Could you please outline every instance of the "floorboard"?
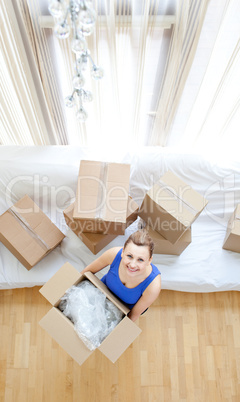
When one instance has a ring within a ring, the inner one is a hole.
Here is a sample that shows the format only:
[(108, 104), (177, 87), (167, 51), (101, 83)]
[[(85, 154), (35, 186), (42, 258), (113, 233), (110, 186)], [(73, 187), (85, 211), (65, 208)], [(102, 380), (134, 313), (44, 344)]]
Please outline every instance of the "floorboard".
[(225, 401), (240, 402), (240, 292), (223, 292), (204, 294), (187, 293), (163, 290), (149, 311), (139, 319), (138, 324), (143, 332), (124, 353), (114, 365), (96, 349), (81, 367), (37, 324), (50, 308), (50, 304), (40, 295), (38, 287), (24, 289), (2, 290), (0, 295), (0, 401), (7, 402), (83, 402), (87, 401), (122, 402), (134, 401), (145, 402), (161, 401), (166, 402), (220, 402)]

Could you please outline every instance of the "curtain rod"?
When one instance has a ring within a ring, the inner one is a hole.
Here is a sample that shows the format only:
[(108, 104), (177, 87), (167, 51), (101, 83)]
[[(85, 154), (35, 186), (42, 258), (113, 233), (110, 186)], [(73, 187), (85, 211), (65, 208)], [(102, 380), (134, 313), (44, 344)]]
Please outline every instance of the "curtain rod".
[[(175, 15), (167, 15), (165, 16), (150, 16), (149, 19), (149, 23), (153, 24), (156, 28), (166, 29), (170, 29), (172, 25), (174, 25), (176, 21), (176, 19)], [(141, 24), (142, 16), (138, 15), (137, 16), (131, 15), (129, 16), (115, 16), (116, 25), (120, 24), (123, 26), (132, 25), (137, 28), (141, 26)], [(48, 15), (46, 16), (39, 16), (39, 24), (43, 29), (47, 28), (51, 28), (51, 30), (54, 26), (54, 20), (52, 16)], [(98, 21), (99, 25), (103, 27), (107, 25), (107, 17), (105, 16), (99, 15), (99, 17), (100, 17)]]

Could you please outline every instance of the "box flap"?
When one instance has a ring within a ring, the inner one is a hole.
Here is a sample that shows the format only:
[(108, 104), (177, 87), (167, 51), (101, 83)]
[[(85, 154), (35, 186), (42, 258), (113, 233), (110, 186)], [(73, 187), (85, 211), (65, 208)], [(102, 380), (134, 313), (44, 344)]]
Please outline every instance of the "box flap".
[[(70, 229), (74, 231), (77, 230), (82, 231), (81, 228), (80, 221), (76, 220), (73, 219), (74, 205), (76, 203), (71, 203), (63, 212), (67, 224), (70, 228)], [(127, 217), (126, 222), (126, 226), (130, 225), (132, 223), (136, 220), (138, 215), (137, 215), (139, 208), (138, 204), (129, 196), (128, 197), (127, 211), (126, 215)], [(99, 239), (103, 237), (101, 236), (106, 236), (105, 234), (97, 233), (84, 232), (84, 236), (90, 237), (88, 238), (93, 240), (91, 241), (97, 241), (99, 235)], [(112, 234), (113, 239), (117, 235)]]
[(44, 256), (48, 252), (57, 246), (62, 241), (65, 236), (58, 228), (33, 201), (29, 196), (26, 195), (18, 201), (2, 215), (1, 222), (1, 232), (6, 240), (13, 246), (16, 251), (23, 255), (23, 258), (32, 266)]
[[(16, 221), (17, 223), (22, 225), (27, 230), (33, 231), (32, 235), (36, 242), (40, 242), (46, 243), (46, 246), (50, 249), (54, 248), (58, 244), (62, 241), (65, 236), (58, 228), (28, 195), (26, 195), (18, 201), (8, 210), (9, 214), (12, 209), (14, 213), (16, 213), (18, 218)], [(23, 220), (21, 223), (21, 219)]]
[(14, 254), (15, 253), (17, 257), (22, 256), (24, 260), (28, 262), (32, 266), (40, 259), (50, 250), (45, 247), (41, 242), (37, 242), (25, 228), (19, 224), (16, 220), (11, 214), (7, 211), (1, 216), (0, 221), (2, 240), (3, 244)]
[(112, 293), (102, 281), (92, 273), (91, 272), (87, 272), (83, 275), (90, 281), (106, 295), (110, 301), (112, 301), (126, 316), (130, 310), (125, 304), (124, 304), (115, 296)]
[(110, 162), (112, 163), (108, 163), (109, 168), (107, 174), (107, 181), (109, 182), (113, 182), (117, 184), (120, 183), (127, 183), (129, 182), (130, 172), (130, 164), (124, 163), (120, 163)]
[[(77, 189), (76, 196), (76, 200), (74, 206), (73, 217), (76, 219), (95, 219), (100, 218), (106, 221), (115, 221), (126, 222), (126, 212), (128, 200), (129, 181), (130, 173), (130, 165), (126, 164), (92, 161), (87, 161), (81, 160), (80, 164)], [(109, 214), (111, 210), (113, 213)]]
[(158, 232), (153, 229), (148, 225), (146, 223), (146, 229), (149, 233), (150, 237), (155, 241), (163, 241), (171, 244), (172, 246), (177, 245), (178, 242), (184, 242), (189, 243), (192, 241), (191, 228), (190, 226), (183, 234), (178, 241), (174, 244), (173, 244)]
[(111, 361), (114, 363), (130, 345), (137, 337), (142, 331), (134, 322), (127, 317), (124, 317), (123, 319), (107, 337), (102, 343), (98, 349)]
[(89, 357), (92, 352), (85, 345), (81, 340), (75, 331), (73, 323), (56, 308), (54, 306), (42, 319), (39, 323), (40, 326), (49, 333), (58, 344), (80, 365)]
[(61, 297), (63, 296), (67, 289), (76, 283), (82, 276), (71, 264), (67, 262), (57, 271), (39, 291), (52, 305), (56, 305)]
[(83, 160), (80, 161), (79, 170), (79, 176), (81, 176), (86, 177), (84, 176), (100, 178), (100, 172), (103, 162), (99, 161)]
[(172, 171), (167, 171), (160, 179), (159, 184), (167, 185), (166, 190), (172, 191), (173, 196), (179, 197), (179, 200), (191, 209), (197, 211), (195, 213), (200, 212), (204, 209), (208, 202), (202, 195), (197, 192), (189, 185), (182, 180), (176, 175)]

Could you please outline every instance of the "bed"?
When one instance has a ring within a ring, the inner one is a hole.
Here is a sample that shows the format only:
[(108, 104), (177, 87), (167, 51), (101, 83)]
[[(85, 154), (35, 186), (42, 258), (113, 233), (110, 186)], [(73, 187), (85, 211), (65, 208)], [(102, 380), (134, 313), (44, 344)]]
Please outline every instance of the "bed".
[[(102, 150), (73, 146), (25, 146), (0, 146), (0, 215), (27, 193), (66, 236), (61, 244), (29, 271), (0, 242), (0, 289), (9, 289), (25, 287), (42, 286), (67, 260), (80, 271), (106, 249), (110, 247), (123, 245), (124, 241), (139, 225), (139, 219), (127, 228), (125, 234), (117, 237), (95, 256), (67, 226), (62, 212), (75, 198), (79, 162), (83, 159), (127, 163), (131, 165), (130, 185), (129, 192), (131, 197), (140, 205), (146, 192), (169, 169), (191, 186), (208, 200), (208, 204), (200, 215), (192, 225), (192, 242), (180, 256), (157, 254), (153, 255), (153, 263), (159, 267), (162, 275), (162, 289), (190, 292), (208, 292), (240, 290), (240, 253), (222, 249), (228, 221), (240, 199), (240, 162), (222, 158), (213, 160), (197, 154), (179, 152), (171, 148), (153, 147), (145, 147), (132, 151), (120, 150)], [(107, 268), (97, 275), (103, 275)]]

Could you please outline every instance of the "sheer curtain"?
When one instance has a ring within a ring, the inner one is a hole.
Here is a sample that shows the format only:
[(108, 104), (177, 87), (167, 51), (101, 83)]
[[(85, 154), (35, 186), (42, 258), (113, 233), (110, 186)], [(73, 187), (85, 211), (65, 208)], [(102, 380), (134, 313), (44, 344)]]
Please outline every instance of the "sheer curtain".
[(50, 45), (45, 33), (41, 31), (38, 24), (39, 10), (38, 4), (34, 1), (28, 3), (26, 0), (18, 0), (14, 1), (2, 0), (1, 5), (1, 78), (0, 82), (1, 98), (1, 121), (0, 144), (35, 145), (64, 144), (68, 143), (63, 105), (61, 98), (56, 90), (57, 85), (53, 62), (54, 58), (54, 53), (49, 57)]
[(209, 0), (191, 0), (177, 3), (176, 22), (173, 33), (167, 61), (165, 69), (165, 74), (162, 83), (162, 87), (159, 96), (155, 119), (152, 131), (151, 144), (165, 146), (170, 132), (171, 128), (188, 75), (192, 65), (197, 48), (199, 38), (202, 28)]
[(240, 4), (239, 0), (211, 0), (199, 41), (199, 45), (194, 62), (185, 87), (171, 132), (166, 145), (191, 151), (203, 153), (212, 158), (222, 156), (235, 157), (239, 158), (240, 137), (239, 133), (240, 121), (240, 82), (239, 78), (240, 64), (240, 26), (239, 22)]
[[(67, 117), (68, 131), (71, 144), (77, 144), (84, 139), (84, 144), (91, 146), (114, 146), (118, 147), (125, 146), (147, 145), (149, 141), (148, 126), (152, 119), (152, 96), (158, 92), (159, 82), (156, 86), (156, 76), (159, 69), (159, 64), (165, 64), (168, 49), (172, 33), (172, 27), (175, 22), (175, 1), (171, 0), (163, 2), (159, 0), (135, 1), (125, 0), (113, 1), (106, 0), (95, 2), (95, 8), (98, 16), (94, 35), (88, 38), (88, 42), (93, 60), (99, 65), (103, 67), (105, 73), (103, 79), (97, 83), (88, 78), (85, 86), (93, 92), (94, 101), (86, 106), (88, 117), (87, 121), (83, 124), (76, 121), (74, 108), (65, 111)], [(68, 62), (72, 57), (69, 47), (64, 41), (58, 41), (59, 50), (58, 56), (65, 71), (66, 80), (62, 81), (62, 90), (65, 95), (70, 94), (72, 90), (73, 64)], [(170, 17), (162, 18), (166, 13), (170, 13)]]
[[(137, 145), (158, 145), (203, 150), (207, 147), (213, 150), (217, 143), (223, 147), (238, 140), (240, 93), (238, 74), (239, 68), (239, 28), (240, 2), (236, 0), (97, 0), (93, 2), (97, 13), (97, 22), (94, 34), (87, 38), (93, 60), (105, 70), (105, 77), (97, 83), (87, 76), (86, 88), (93, 92), (94, 100), (86, 106), (88, 117), (86, 123), (79, 123), (75, 116), (76, 111), (65, 107), (64, 98), (72, 92), (72, 79), (74, 72), (71, 40), (57, 40), (53, 35), (51, 26), (43, 25), (44, 16), (48, 15), (48, 0), (2, 0), (1, 5), (1, 121), (0, 144), (40, 145), (49, 144), (64, 144), (100, 147), (110, 146), (131, 148)], [(210, 36), (210, 29), (216, 31)]]
[[(29, 61), (23, 41), (22, 35), (12, 3), (7, 0), (1, 0), (1, 34), (0, 38), (1, 44), (0, 50), (1, 54), (0, 86), (1, 96), (1, 125), (0, 144), (19, 144), (30, 145), (36, 144), (38, 145), (49, 144), (53, 141), (50, 135), (51, 129), (51, 120), (46, 119), (41, 103), (40, 95), (39, 78), (37, 74), (34, 81), (32, 72), (30, 68)], [(43, 91), (41, 96), (44, 97)]]
[[(156, 76), (160, 62), (164, 65), (175, 19), (175, 0), (146, 0), (123, 0), (115, 1), (103, 0), (94, 2), (98, 16), (95, 32), (88, 40), (92, 56), (95, 62), (103, 67), (105, 74), (103, 80), (97, 83), (88, 78), (86, 85), (94, 94), (94, 101), (86, 108), (89, 116), (86, 123), (79, 123), (75, 117), (75, 111), (67, 109), (64, 104), (64, 97), (72, 92), (71, 82), (73, 74), (71, 41), (59, 41), (53, 37), (52, 30), (40, 24), (40, 16), (49, 15), (47, 8), (48, 0), (3, 0), (4, 32), (1, 39), (5, 54), (2, 66), (2, 74), (7, 72), (9, 81), (8, 86), (12, 86), (11, 94), (6, 91), (3, 75), (1, 82), (4, 116), (0, 140), (2, 144), (73, 144), (95, 146), (133, 146), (137, 143), (145, 146), (148, 142), (148, 127), (152, 117), (152, 98), (156, 91)], [(162, 19), (167, 14), (171, 14), (172, 18)], [(9, 115), (10, 104), (15, 106)], [(20, 127), (19, 119), (24, 126)], [(161, 54), (162, 48), (166, 51)]]
[(226, 1), (222, 11), (220, 28), (216, 37), (209, 61), (208, 67), (204, 76), (197, 96), (186, 126), (182, 140), (189, 147), (203, 151), (207, 148), (211, 152), (221, 151), (239, 155), (240, 138), (239, 134), (240, 120), (240, 82), (239, 78), (240, 64), (240, 26), (238, 17), (240, 14), (240, 3), (235, 0), (230, 1)]

